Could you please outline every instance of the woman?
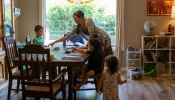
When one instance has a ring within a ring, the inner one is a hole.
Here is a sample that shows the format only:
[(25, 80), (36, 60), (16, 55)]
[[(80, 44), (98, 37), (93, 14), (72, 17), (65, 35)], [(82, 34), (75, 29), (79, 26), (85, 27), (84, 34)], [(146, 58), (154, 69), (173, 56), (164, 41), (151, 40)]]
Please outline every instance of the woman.
[[(65, 36), (49, 44), (49, 45), (53, 46), (55, 43), (63, 41), (67, 39), (71, 36), (76, 34), (80, 35), (87, 40), (88, 40), (88, 44), (89, 44), (89, 40), (92, 38), (96, 37), (96, 36), (100, 35), (101, 37), (106, 36), (107, 40), (106, 48), (107, 46), (106, 52), (106, 56), (111, 55), (112, 55), (111, 42), (111, 40), (109, 36), (105, 31), (101, 29), (96, 26), (95, 25), (92, 19), (90, 18), (84, 18), (84, 13), (80, 10), (76, 11), (73, 15), (74, 21), (75, 21), (77, 25), (73, 28), (71, 32)], [(83, 47), (80, 48), (87, 48), (87, 46)], [(104, 40), (103, 41), (104, 43)]]

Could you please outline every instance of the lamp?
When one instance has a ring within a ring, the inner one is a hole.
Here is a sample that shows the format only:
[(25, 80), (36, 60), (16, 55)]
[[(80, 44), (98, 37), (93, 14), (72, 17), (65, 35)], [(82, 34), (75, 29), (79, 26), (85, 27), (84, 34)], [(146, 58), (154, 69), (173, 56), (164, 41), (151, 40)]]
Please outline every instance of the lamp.
[(92, 2), (94, 0), (67, 0), (68, 2), (78, 4), (83, 4)]
[(172, 6), (171, 17), (171, 18), (175, 18), (175, 6)]

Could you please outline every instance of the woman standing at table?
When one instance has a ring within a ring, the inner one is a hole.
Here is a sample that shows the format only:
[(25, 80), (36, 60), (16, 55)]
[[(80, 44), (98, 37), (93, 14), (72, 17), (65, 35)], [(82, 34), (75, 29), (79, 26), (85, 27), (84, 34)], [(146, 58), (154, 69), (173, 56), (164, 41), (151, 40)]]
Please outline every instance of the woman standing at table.
[[(87, 40), (88, 40), (88, 44), (89, 44), (89, 40), (92, 38), (97, 37), (99, 34), (101, 37), (106, 36), (107, 40), (106, 48), (107, 46), (106, 52), (106, 56), (114, 54), (112, 52), (111, 44), (111, 40), (108, 34), (103, 30), (96, 26), (92, 19), (90, 18), (84, 18), (84, 14), (81, 10), (77, 10), (73, 15), (74, 20), (77, 25), (72, 29), (72, 31), (65, 36), (49, 44), (49, 45), (53, 46), (55, 43), (60, 42), (66, 40), (73, 35), (77, 34), (80, 35)], [(82, 48), (86, 48), (89, 46), (84, 46), (86, 47), (80, 47)], [(106, 40), (102, 40), (104, 44), (105, 41)], [(103, 37), (102, 39), (104, 39)]]

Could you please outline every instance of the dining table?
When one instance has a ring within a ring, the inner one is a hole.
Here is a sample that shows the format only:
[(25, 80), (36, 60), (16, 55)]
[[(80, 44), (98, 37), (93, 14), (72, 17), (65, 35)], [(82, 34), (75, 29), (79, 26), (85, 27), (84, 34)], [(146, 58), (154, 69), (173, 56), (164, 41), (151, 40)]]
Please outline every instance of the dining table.
[[(85, 64), (88, 59), (89, 55), (87, 54), (81, 54), (77, 52), (65, 53), (65, 51), (69, 48), (73, 48), (70, 46), (60, 46), (56, 48), (60, 48), (56, 50), (52, 49), (54, 48), (50, 49), (50, 55), (54, 55), (54, 59), (51, 62), (51, 66), (54, 67), (60, 67), (64, 66), (67, 67), (68, 77), (68, 87), (69, 85), (68, 92), (68, 100), (72, 100), (73, 98), (73, 92), (72, 88), (73, 82), (73, 68), (76, 67), (81, 67)], [(79, 59), (65, 59), (65, 57), (74, 56), (78, 56), (81, 55), (83, 56)], [(15, 58), (13, 61), (13, 63), (19, 63), (19, 58)]]

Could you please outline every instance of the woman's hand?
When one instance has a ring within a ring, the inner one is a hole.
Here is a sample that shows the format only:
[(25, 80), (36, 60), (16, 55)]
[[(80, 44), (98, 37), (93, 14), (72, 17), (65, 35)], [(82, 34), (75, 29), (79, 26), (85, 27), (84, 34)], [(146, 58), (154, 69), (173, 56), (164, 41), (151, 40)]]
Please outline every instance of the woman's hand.
[(53, 47), (53, 45), (56, 43), (54, 42), (51, 43), (47, 45), (49, 46), (49, 45)]

